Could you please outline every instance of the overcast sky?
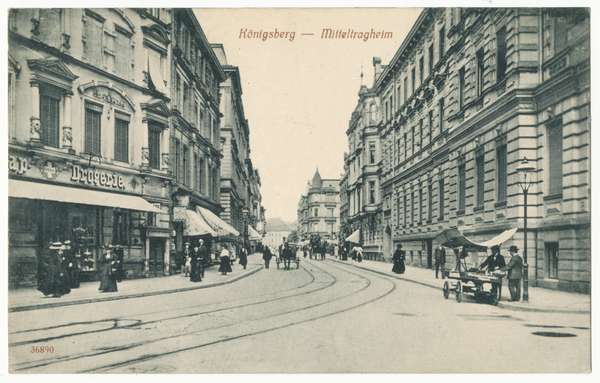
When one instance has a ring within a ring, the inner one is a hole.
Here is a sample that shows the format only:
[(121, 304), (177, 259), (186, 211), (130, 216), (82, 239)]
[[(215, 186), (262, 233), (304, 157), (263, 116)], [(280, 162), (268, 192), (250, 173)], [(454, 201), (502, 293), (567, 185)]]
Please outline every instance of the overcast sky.
[[(259, 169), (262, 181), (261, 194), (267, 218), (279, 217), (289, 222), (295, 220), (299, 198), (306, 190), (306, 184), (313, 176), (317, 167), (322, 178), (339, 179), (343, 172), (343, 154), (348, 151), (347, 130), (350, 117), (356, 106), (361, 82), (361, 64), (364, 68), (363, 83), (370, 87), (373, 82), (373, 56), (381, 57), (384, 65), (390, 61), (422, 10), (417, 8), (341, 9), (196, 9), (196, 15), (210, 43), (224, 43), (228, 64), (239, 66), (242, 83), (244, 110), (249, 123), (251, 156), (254, 167)], [(321, 39), (322, 29), (336, 30), (392, 32), (393, 37), (389, 39)], [(244, 38), (243, 29), (248, 37), (250, 31), (275, 32), (295, 32), (294, 38), (270, 38), (266, 39)]]

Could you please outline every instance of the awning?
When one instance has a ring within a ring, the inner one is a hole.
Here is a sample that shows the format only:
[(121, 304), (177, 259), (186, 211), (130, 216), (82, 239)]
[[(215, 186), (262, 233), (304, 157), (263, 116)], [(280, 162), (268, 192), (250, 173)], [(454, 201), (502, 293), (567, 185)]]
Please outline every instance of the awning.
[(262, 240), (262, 235), (261, 235), (250, 225), (248, 225), (248, 235), (250, 240)]
[(9, 197), (32, 199), (47, 200), (70, 203), (120, 208), (125, 209), (161, 213), (162, 211), (140, 197), (99, 191), (32, 182), (16, 180), (9, 180)]
[(184, 229), (183, 235), (192, 237), (204, 235), (209, 234), (213, 236), (217, 236), (217, 234), (211, 227), (196, 211), (190, 210), (186, 210), (187, 216), (186, 225)]
[(483, 250), (496, 245), (499, 245), (511, 238), (516, 232), (517, 228), (510, 229), (503, 232), (499, 235), (487, 241), (479, 243), (469, 239), (462, 234), (458, 228), (444, 230), (435, 238), (435, 242), (441, 243), (442, 246), (454, 248), (462, 246), (469, 248), (473, 248)]
[(196, 210), (205, 221), (210, 225), (213, 230), (217, 232), (217, 236), (224, 236), (228, 235), (239, 236), (240, 234), (237, 230), (228, 224), (209, 210), (198, 206)]
[(345, 239), (346, 242), (359, 243), (359, 235), (360, 229), (357, 230)]

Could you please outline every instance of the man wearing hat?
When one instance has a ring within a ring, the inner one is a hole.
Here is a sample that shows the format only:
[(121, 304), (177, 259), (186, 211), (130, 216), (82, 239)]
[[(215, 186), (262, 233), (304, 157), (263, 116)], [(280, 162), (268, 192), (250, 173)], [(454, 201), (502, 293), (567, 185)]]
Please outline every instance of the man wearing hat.
[(442, 279), (445, 279), (444, 273), (444, 269), (446, 260), (446, 254), (445, 249), (442, 245), (441, 242), (438, 247), (435, 251), (435, 276), (437, 280), (438, 278), (438, 273), (441, 265), (441, 269)]
[(195, 260), (191, 261), (195, 263), (195, 267), (193, 264), (194, 273), (192, 273), (190, 277), (190, 281), (195, 282), (201, 282), (204, 275), (204, 263), (207, 256), (207, 250), (202, 239), (199, 239), (199, 246), (195, 252)]
[[(484, 262), (478, 267), (479, 271), (487, 267), (487, 272), (490, 273), (494, 271), (499, 270), (507, 265), (503, 257), (500, 253), (500, 247), (497, 245), (491, 247), (492, 255), (488, 256)], [(497, 284), (492, 284), (491, 290), (492, 294), (496, 294), (497, 288)]]
[(503, 256), (500, 253), (500, 247), (497, 245), (491, 247), (492, 255), (488, 256), (484, 262), (477, 268), (482, 271), (487, 265), (487, 272), (490, 273), (496, 270), (498, 270), (506, 266), (506, 263)]
[(511, 255), (511, 259), (508, 264), (504, 267), (499, 270), (504, 271), (508, 271), (508, 286), (511, 296), (510, 301), (519, 301), (521, 296), (521, 287), (522, 269), (523, 261), (518, 252), (517, 246), (512, 245), (514, 246), (510, 246), (509, 251)]

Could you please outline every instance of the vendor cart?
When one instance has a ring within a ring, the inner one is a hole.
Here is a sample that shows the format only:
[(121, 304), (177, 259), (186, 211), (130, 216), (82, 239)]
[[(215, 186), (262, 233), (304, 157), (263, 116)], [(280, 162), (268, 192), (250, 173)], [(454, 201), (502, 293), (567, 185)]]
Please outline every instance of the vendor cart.
[[(503, 272), (499, 271), (488, 273), (477, 268), (468, 268), (465, 259), (467, 256), (467, 251), (487, 251), (487, 248), (495, 245), (499, 245), (512, 237), (517, 230), (516, 228), (507, 230), (490, 240), (482, 243), (478, 243), (470, 240), (466, 237), (457, 229), (453, 229), (445, 230), (436, 237), (436, 241), (441, 243), (445, 247), (449, 247), (454, 248), (457, 255), (456, 266), (451, 270), (443, 270), (442, 275), (450, 280), (445, 281), (442, 289), (444, 298), (448, 299), (450, 292), (454, 293), (457, 302), (462, 302), (463, 294), (472, 293), (478, 303), (482, 303), (486, 302), (496, 306), (501, 297)], [(483, 286), (489, 284), (489, 290)], [(457, 250), (462, 247), (462, 252)]]

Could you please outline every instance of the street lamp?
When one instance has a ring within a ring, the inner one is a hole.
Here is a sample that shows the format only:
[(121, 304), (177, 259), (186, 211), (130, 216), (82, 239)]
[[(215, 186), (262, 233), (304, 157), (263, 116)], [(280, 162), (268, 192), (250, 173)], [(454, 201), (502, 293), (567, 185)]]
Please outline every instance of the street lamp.
[(248, 238), (248, 218), (249, 212), (245, 207), (242, 212), (243, 213), (244, 225), (244, 236), (243, 241), (244, 239), (243, 247), (249, 251), (246, 246), (247, 246)]
[(535, 167), (529, 163), (525, 156), (523, 160), (516, 168), (519, 180), (519, 185), (523, 191), (524, 195), (524, 241), (523, 258), (524, 262), (523, 267), (524, 274), (523, 279), (523, 301), (524, 303), (529, 301), (528, 290), (528, 275), (527, 252), (527, 202), (528, 190), (531, 185)]

